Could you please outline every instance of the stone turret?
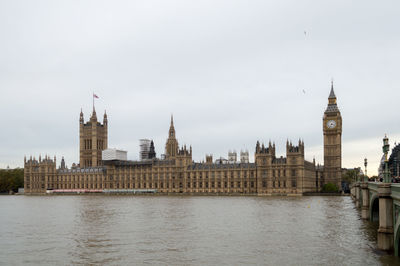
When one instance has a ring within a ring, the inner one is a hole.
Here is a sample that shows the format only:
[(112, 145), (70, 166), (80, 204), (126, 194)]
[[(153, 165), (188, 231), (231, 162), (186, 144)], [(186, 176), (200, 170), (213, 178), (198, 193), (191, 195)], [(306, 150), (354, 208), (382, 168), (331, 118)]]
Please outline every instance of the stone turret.
[(81, 107), (80, 118), (79, 120), (81, 125), (82, 124), (84, 123), (84, 117), (83, 112)]
[(176, 158), (177, 163), (178, 161), (178, 165), (185, 166), (190, 165), (192, 161), (192, 151), (191, 146), (189, 150), (185, 147), (187, 146), (185, 144), (180, 150), (179, 148)]
[(47, 189), (51, 188), (54, 180), (53, 178), (56, 174), (56, 164), (55, 160), (50, 159), (50, 157), (46, 155), (43, 160), (39, 155), (40, 160), (38, 161), (34, 158), (30, 157), (30, 159), (24, 162), (24, 187), (25, 193), (45, 193)]
[(303, 141), (299, 139), (298, 144), (298, 146), (293, 145), (291, 141), (287, 141), (286, 148), (286, 152), (287, 154), (292, 153), (297, 153), (305, 155), (304, 154), (304, 143)]
[(65, 169), (66, 168), (65, 163), (64, 157), (62, 157), (61, 164), (60, 168), (63, 169)]
[(264, 154), (275, 155), (275, 146), (272, 146), (270, 141), (268, 148), (265, 147), (264, 143), (260, 144), (259, 140), (258, 142), (257, 140), (256, 147), (256, 154)]
[(156, 154), (153, 140), (151, 140), (149, 152), (148, 157), (148, 159), (151, 159), (156, 158)]
[(275, 156), (275, 144), (273, 145), (272, 146), (271, 141), (269, 142), (268, 147), (265, 147), (264, 143), (260, 144), (260, 143), (258, 140), (256, 144), (255, 161), (258, 166), (266, 165), (270, 165)]
[(103, 118), (103, 125), (107, 126), (108, 122), (107, 113), (106, 115), (106, 110), (105, 110)]
[(298, 144), (297, 146), (292, 144), (292, 142), (288, 140), (286, 146), (287, 165), (293, 165), (302, 164), (304, 161), (304, 143), (303, 141), (299, 139)]
[(169, 136), (166, 143), (165, 154), (167, 158), (174, 158), (178, 153), (179, 146), (175, 135), (175, 131), (173, 119), (173, 117), (171, 114), (171, 120), (169, 132)]
[(104, 115), (103, 124), (97, 121), (97, 117), (96, 112), (93, 106), (93, 111), (89, 121), (85, 124), (82, 109), (80, 116), (80, 161), (79, 165), (81, 168), (90, 167), (94, 167), (102, 165), (102, 151), (108, 148), (108, 122), (106, 112)]

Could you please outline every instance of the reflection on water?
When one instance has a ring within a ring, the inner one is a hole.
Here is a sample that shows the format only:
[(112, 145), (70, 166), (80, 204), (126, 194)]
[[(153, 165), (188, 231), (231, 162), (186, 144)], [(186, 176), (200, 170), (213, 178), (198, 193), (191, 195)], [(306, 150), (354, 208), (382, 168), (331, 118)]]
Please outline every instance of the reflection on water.
[(57, 265), (62, 264), (101, 264), (122, 265), (126, 264), (199, 265), (236, 265), (240, 264), (281, 265), (385, 265), (399, 263), (399, 259), (376, 250), (376, 225), (362, 220), (350, 197), (174, 197), (150, 196), (1, 196), (0, 201), (0, 264), (10, 265), (15, 264)]

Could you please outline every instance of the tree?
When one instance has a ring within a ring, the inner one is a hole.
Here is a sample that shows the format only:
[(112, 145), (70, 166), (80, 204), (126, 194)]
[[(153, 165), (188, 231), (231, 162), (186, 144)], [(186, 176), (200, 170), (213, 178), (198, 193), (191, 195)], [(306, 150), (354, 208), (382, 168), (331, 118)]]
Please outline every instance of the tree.
[(14, 169), (0, 170), (0, 193), (6, 193), (10, 191), (11, 190), (15, 192), (17, 192), (19, 188), (24, 186), (24, 169), (18, 168)]
[(339, 190), (337, 185), (332, 183), (326, 183), (328, 184), (324, 184), (322, 188), (322, 192), (338, 192)]
[(347, 170), (343, 176), (342, 177), (342, 181), (344, 181), (349, 184), (350, 184), (356, 181), (358, 175), (358, 178), (363, 178), (361, 177), (363, 176), (359, 175), (359, 169), (350, 169), (352, 170)]

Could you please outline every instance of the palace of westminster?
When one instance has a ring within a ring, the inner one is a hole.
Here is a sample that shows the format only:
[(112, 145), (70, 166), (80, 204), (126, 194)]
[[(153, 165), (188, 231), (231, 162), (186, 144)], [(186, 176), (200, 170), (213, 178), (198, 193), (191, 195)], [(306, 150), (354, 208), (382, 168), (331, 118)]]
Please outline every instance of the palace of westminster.
[(250, 163), (247, 159), (236, 163), (236, 159), (227, 161), (218, 160), (214, 161), (211, 155), (206, 156), (206, 161), (201, 163), (192, 161), (192, 148), (179, 147), (172, 117), (165, 149), (165, 156), (157, 159), (152, 142), (146, 159), (138, 161), (130, 161), (125, 158), (104, 159), (104, 152), (108, 150), (108, 120), (105, 112), (102, 124), (98, 121), (94, 107), (90, 120), (85, 123), (82, 110), (80, 114), (80, 159), (79, 164), (67, 169), (63, 158), (58, 169), (56, 163), (56, 158), (52, 159), (47, 156), (37, 159), (31, 157), (24, 159), (24, 189), (26, 194), (46, 193), (50, 191), (69, 192), (79, 192), (83, 193), (111, 191), (118, 192), (151, 192), (159, 194), (174, 194), (179, 193), (197, 195), (238, 195), (242, 194), (253, 195), (302, 195), (307, 192), (319, 192), (324, 184), (331, 183), (337, 184), (341, 189), (341, 146), (342, 120), (332, 85), (323, 119), (324, 151), (324, 166), (316, 165), (315, 160), (311, 162), (305, 160), (304, 143), (300, 140), (296, 146), (288, 141), (286, 145), (286, 157), (276, 157), (274, 144), (263, 145), (257, 141), (255, 149), (255, 163)]

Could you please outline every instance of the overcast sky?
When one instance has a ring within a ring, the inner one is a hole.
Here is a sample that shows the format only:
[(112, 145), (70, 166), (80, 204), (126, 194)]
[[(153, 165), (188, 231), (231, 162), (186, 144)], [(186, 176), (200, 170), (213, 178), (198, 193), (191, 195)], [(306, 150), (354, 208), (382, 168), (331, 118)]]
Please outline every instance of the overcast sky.
[(239, 1), (233, 0), (169, 1), (165, 0), (115, 1), (34, 1), (0, 0), (0, 102), (1, 118), (0, 141), (0, 167), (23, 167), (23, 155), (57, 155), (58, 161), (64, 156), (68, 166), (79, 161), (79, 114), (82, 107), (86, 121), (91, 114), (93, 90), (100, 98), (96, 102), (96, 112), (101, 119), (106, 108), (109, 120), (109, 146), (127, 150), (129, 159), (139, 159), (139, 138), (154, 139), (157, 156), (164, 152), (172, 112), (174, 116), (176, 134), (180, 144), (193, 145), (193, 160), (203, 161), (206, 153), (226, 157), (229, 150), (249, 149), (252, 161), (256, 141), (276, 141), (278, 156), (285, 156), (286, 138), (296, 142), (304, 138), (306, 159), (323, 163), (323, 146), (322, 117), (327, 105), (331, 78), (333, 78), (338, 104), (343, 117), (343, 167), (362, 166), (365, 156), (369, 159), (369, 173), (376, 174), (381, 154), (382, 138), (387, 132), (392, 148), (395, 141), (400, 142), (400, 131), (398, 102), (400, 94), (400, 2), (355, 0), (313, 1), (285, 0), (277, 1), (253, 0)]

